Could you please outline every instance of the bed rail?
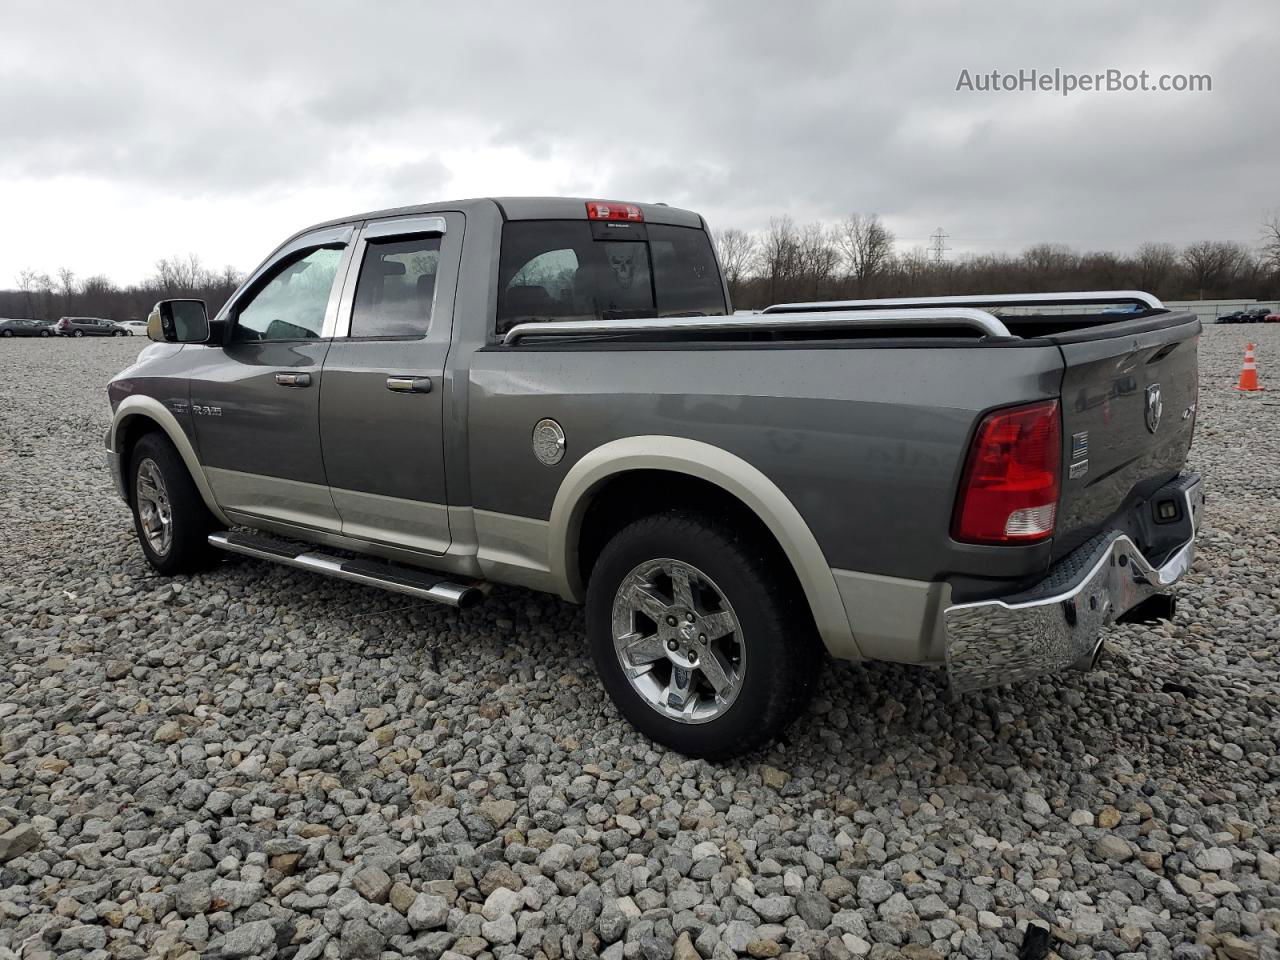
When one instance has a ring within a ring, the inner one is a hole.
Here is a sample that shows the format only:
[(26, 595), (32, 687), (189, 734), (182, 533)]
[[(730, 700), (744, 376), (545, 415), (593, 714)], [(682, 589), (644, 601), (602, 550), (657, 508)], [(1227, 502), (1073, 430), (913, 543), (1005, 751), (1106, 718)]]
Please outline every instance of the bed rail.
[(771, 315), (804, 312), (846, 310), (879, 310), (888, 308), (970, 307), (977, 308), (997, 306), (1056, 306), (1121, 304), (1128, 303), (1140, 306), (1145, 310), (1165, 310), (1161, 301), (1149, 293), (1133, 290), (1112, 290), (1107, 291), (1001, 294), (979, 294), (950, 296), (894, 298), (776, 304), (765, 308), (762, 313)]
[(825, 310), (802, 313), (791, 311), (731, 316), (525, 322), (517, 324), (506, 332), (502, 342), (508, 346), (528, 337), (554, 337), (558, 338), (657, 333), (866, 329), (917, 329), (967, 327), (986, 337), (1010, 338), (1011, 334), (1003, 322), (988, 311), (958, 306), (929, 306), (921, 309), (858, 309), (847, 314)]

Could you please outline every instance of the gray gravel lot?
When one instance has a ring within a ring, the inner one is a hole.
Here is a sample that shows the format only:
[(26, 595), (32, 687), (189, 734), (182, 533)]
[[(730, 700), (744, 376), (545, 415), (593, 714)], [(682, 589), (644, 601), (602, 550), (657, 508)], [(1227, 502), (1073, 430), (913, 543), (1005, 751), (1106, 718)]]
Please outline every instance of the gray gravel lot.
[[(143, 341), (14, 341), (0, 347), (0, 959), (50, 957), (627, 957), (1015, 957), (1029, 920), (1050, 924), (1060, 957), (1280, 958), (1280, 697), (1276, 656), (1280, 632), (1280, 327), (1207, 327), (1203, 340), (1200, 418), (1193, 458), (1210, 491), (1201, 553), (1171, 625), (1115, 628), (1101, 669), (952, 700), (938, 673), (894, 666), (833, 664), (814, 704), (781, 744), (742, 762), (715, 766), (656, 749), (620, 720), (590, 672), (578, 609), (529, 591), (500, 590), (481, 608), (462, 613), (253, 561), (229, 563), (209, 575), (171, 582), (151, 576), (102, 465), (106, 379), (133, 358)], [(1244, 398), (1232, 388), (1248, 340), (1274, 393)]]

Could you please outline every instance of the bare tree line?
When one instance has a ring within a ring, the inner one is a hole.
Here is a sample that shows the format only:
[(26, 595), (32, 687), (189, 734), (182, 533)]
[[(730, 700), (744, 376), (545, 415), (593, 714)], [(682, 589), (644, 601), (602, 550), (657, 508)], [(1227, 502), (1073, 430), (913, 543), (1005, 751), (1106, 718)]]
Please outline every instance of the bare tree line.
[(922, 246), (903, 251), (877, 214), (855, 213), (834, 224), (814, 223), (799, 226), (787, 216), (772, 219), (766, 229), (754, 233), (732, 228), (715, 234), (715, 242), (736, 308), (758, 308), (772, 303), (831, 299), (1093, 289), (1143, 289), (1165, 299), (1280, 298), (1280, 209), (1266, 218), (1257, 250), (1233, 241), (1200, 241), (1180, 247), (1166, 243), (1145, 243), (1132, 253), (1078, 252), (1062, 244), (1036, 244), (1017, 254), (999, 253), (964, 256), (954, 261), (935, 261)]
[(16, 277), (17, 290), (0, 290), (0, 316), (15, 318), (54, 319), (61, 316), (91, 316), (115, 320), (144, 319), (157, 300), (187, 297), (205, 300), (212, 314), (221, 307), (239, 285), (243, 277), (230, 265), (219, 271), (206, 268), (195, 253), (162, 258), (156, 261), (153, 274), (141, 284), (119, 287), (104, 275), (93, 275), (80, 279), (70, 268), (61, 268), (53, 275), (31, 269), (21, 270)]
[[(1280, 299), (1280, 213), (1277, 209), (1263, 221), (1258, 249), (1230, 241), (1200, 241), (1181, 247), (1166, 243), (1144, 243), (1134, 253), (1077, 252), (1062, 244), (1035, 244), (1019, 254), (997, 253), (965, 256), (954, 261), (934, 262), (923, 247), (900, 250), (893, 235), (875, 213), (854, 213), (834, 224), (816, 222), (799, 226), (788, 216), (773, 218), (765, 230), (754, 232), (726, 228), (714, 238), (736, 308), (756, 308), (777, 302), (852, 298), (1087, 289), (1143, 289), (1165, 299)], [(158, 299), (189, 296), (205, 300), (213, 314), (241, 283), (242, 276), (229, 265), (218, 272), (205, 267), (196, 253), (159, 258), (150, 277), (140, 284), (121, 287), (102, 274), (79, 278), (69, 268), (60, 268), (54, 275), (25, 268), (16, 275), (17, 289), (0, 290), (0, 317), (51, 319), (72, 314), (119, 319), (144, 318)]]

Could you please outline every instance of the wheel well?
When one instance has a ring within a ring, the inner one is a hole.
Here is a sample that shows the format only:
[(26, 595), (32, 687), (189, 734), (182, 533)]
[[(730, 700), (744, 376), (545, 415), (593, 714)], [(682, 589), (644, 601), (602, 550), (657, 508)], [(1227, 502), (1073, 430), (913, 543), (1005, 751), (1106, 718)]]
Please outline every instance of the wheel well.
[(597, 558), (615, 534), (629, 524), (643, 517), (674, 510), (697, 512), (725, 521), (735, 530), (747, 535), (769, 554), (770, 560), (790, 579), (802, 599), (799, 580), (784, 550), (766, 524), (741, 500), (715, 484), (697, 477), (667, 470), (634, 470), (611, 476), (594, 491), (581, 519), (577, 556), (577, 570), (582, 584), (587, 584)]
[(115, 446), (127, 501), (131, 495), (131, 486), (128, 480), (128, 471), (133, 448), (146, 435), (153, 432), (165, 435), (162, 427), (148, 416), (136, 414), (124, 419), (116, 429)]

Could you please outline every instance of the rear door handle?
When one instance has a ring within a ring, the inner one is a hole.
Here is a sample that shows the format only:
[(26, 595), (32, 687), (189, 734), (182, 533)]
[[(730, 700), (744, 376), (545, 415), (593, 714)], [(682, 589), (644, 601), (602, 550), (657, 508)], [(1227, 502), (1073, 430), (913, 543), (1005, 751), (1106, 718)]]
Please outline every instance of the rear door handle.
[(311, 383), (311, 375), (308, 373), (275, 373), (275, 381), (278, 385), (294, 387), (308, 387)]
[(387, 389), (397, 392), (414, 393), (429, 393), (432, 389), (432, 380), (428, 377), (416, 377), (392, 376), (387, 378), (386, 383)]

